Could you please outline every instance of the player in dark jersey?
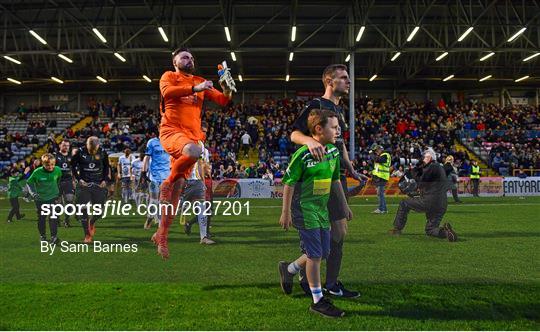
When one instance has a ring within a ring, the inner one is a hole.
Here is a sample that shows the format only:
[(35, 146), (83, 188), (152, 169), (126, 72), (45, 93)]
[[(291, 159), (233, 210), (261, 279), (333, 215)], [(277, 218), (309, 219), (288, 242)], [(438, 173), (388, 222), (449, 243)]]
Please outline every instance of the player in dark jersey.
[[(74, 199), (75, 190), (75, 186), (74, 179), (72, 172), (71, 163), (73, 153), (70, 149), (70, 142), (66, 139), (64, 139), (57, 148), (53, 154), (56, 160), (56, 165), (60, 168), (62, 172), (62, 176), (60, 180), (59, 186), (60, 196), (64, 205), (67, 204), (72, 203)], [(65, 214), (64, 225), (66, 227), (70, 227), (69, 219), (69, 215)]]
[[(87, 139), (86, 146), (77, 151), (72, 159), (72, 167), (73, 173), (77, 181), (77, 204), (104, 204), (107, 198), (107, 184), (110, 180), (110, 168), (107, 153), (100, 148), (99, 140), (96, 136), (92, 136)], [(91, 243), (95, 232), (95, 222), (101, 217), (98, 215), (93, 215), (89, 217), (87, 209), (82, 209), (81, 223), (85, 234), (84, 243)]]
[[(322, 160), (325, 153), (325, 147), (310, 136), (308, 125), (308, 117), (311, 109), (327, 109), (336, 113), (341, 131), (335, 145), (338, 149), (340, 154), (340, 182), (345, 193), (347, 193), (345, 170), (349, 172), (351, 176), (357, 180), (362, 180), (360, 174), (355, 171), (349, 158), (347, 149), (344, 142), (342, 132), (348, 130), (348, 126), (345, 120), (345, 115), (339, 104), (342, 97), (349, 93), (350, 82), (346, 65), (335, 64), (329, 66), (324, 70), (322, 78), (325, 89), (324, 95), (309, 102), (294, 123), (294, 129), (291, 135), (291, 141), (297, 144), (306, 146), (315, 159)], [(343, 243), (347, 230), (347, 223), (351, 218), (349, 214), (348, 203), (342, 199), (343, 196), (337, 194), (337, 189), (333, 186), (328, 203), (329, 216), (331, 224), (331, 234), (330, 253), (327, 259), (326, 278), (326, 291), (335, 296), (354, 298), (359, 296), (359, 292), (347, 290), (338, 279), (343, 253)], [(301, 285), (306, 293), (311, 295), (309, 287), (301, 272)]]

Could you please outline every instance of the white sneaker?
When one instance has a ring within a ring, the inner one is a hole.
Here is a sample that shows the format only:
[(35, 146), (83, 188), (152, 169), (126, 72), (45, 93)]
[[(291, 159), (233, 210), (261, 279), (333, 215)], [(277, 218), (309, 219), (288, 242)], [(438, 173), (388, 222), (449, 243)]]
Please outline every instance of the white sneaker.
[(385, 212), (378, 209), (375, 210), (371, 213), (376, 214), (381, 214)]
[(202, 238), (204, 239), (201, 239), (200, 244), (209, 245), (216, 244), (216, 242), (206, 237)]
[(146, 220), (144, 225), (144, 229), (149, 230), (147, 229), (151, 229), (152, 225), (152, 222), (154, 218), (147, 218), (147, 220)]

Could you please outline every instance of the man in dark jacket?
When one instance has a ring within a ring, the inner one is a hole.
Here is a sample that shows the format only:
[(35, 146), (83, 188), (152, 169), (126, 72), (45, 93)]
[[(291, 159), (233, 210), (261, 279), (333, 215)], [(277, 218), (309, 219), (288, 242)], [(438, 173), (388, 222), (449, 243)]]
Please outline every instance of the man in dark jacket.
[(406, 224), (408, 214), (411, 209), (418, 212), (425, 212), (427, 220), (425, 231), (427, 235), (442, 238), (446, 238), (451, 242), (457, 241), (457, 236), (449, 223), (445, 223), (443, 227), (439, 227), (447, 208), (447, 200), (446, 193), (448, 189), (448, 181), (443, 166), (436, 161), (436, 155), (434, 150), (430, 148), (424, 152), (423, 163), (415, 168), (415, 178), (419, 185), (420, 197), (410, 197), (401, 201), (394, 221), (394, 227), (389, 234), (400, 235)]

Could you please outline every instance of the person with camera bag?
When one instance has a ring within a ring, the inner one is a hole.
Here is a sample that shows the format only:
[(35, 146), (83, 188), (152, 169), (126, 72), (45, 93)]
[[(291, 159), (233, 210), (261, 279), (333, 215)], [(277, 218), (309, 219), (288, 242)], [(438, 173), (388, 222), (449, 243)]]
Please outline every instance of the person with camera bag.
[(400, 235), (406, 224), (408, 215), (411, 209), (417, 212), (425, 212), (427, 220), (425, 230), (427, 235), (439, 238), (446, 238), (451, 242), (457, 241), (457, 236), (449, 223), (443, 224), (443, 228), (439, 226), (447, 209), (447, 200), (446, 193), (448, 189), (448, 181), (443, 166), (436, 161), (436, 153), (432, 148), (428, 148), (423, 154), (423, 162), (418, 164), (412, 172), (413, 180), (418, 183), (419, 196), (409, 197), (404, 199), (400, 202), (399, 207), (394, 220), (394, 228), (388, 232), (393, 235)]

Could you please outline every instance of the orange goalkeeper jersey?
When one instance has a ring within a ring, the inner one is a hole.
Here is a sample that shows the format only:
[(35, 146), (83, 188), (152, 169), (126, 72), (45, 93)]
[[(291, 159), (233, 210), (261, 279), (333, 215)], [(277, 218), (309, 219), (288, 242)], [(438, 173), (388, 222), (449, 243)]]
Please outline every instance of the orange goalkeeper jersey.
[(200, 140), (204, 140), (205, 136), (201, 129), (201, 119), (202, 107), (205, 97), (222, 106), (226, 106), (230, 99), (214, 88), (200, 92), (193, 93), (192, 88), (206, 80), (204, 78), (179, 72), (166, 71), (162, 76), (160, 80), (160, 89), (163, 100), (164, 109), (162, 115), (160, 129), (161, 132), (182, 132), (186, 137), (195, 141)]

